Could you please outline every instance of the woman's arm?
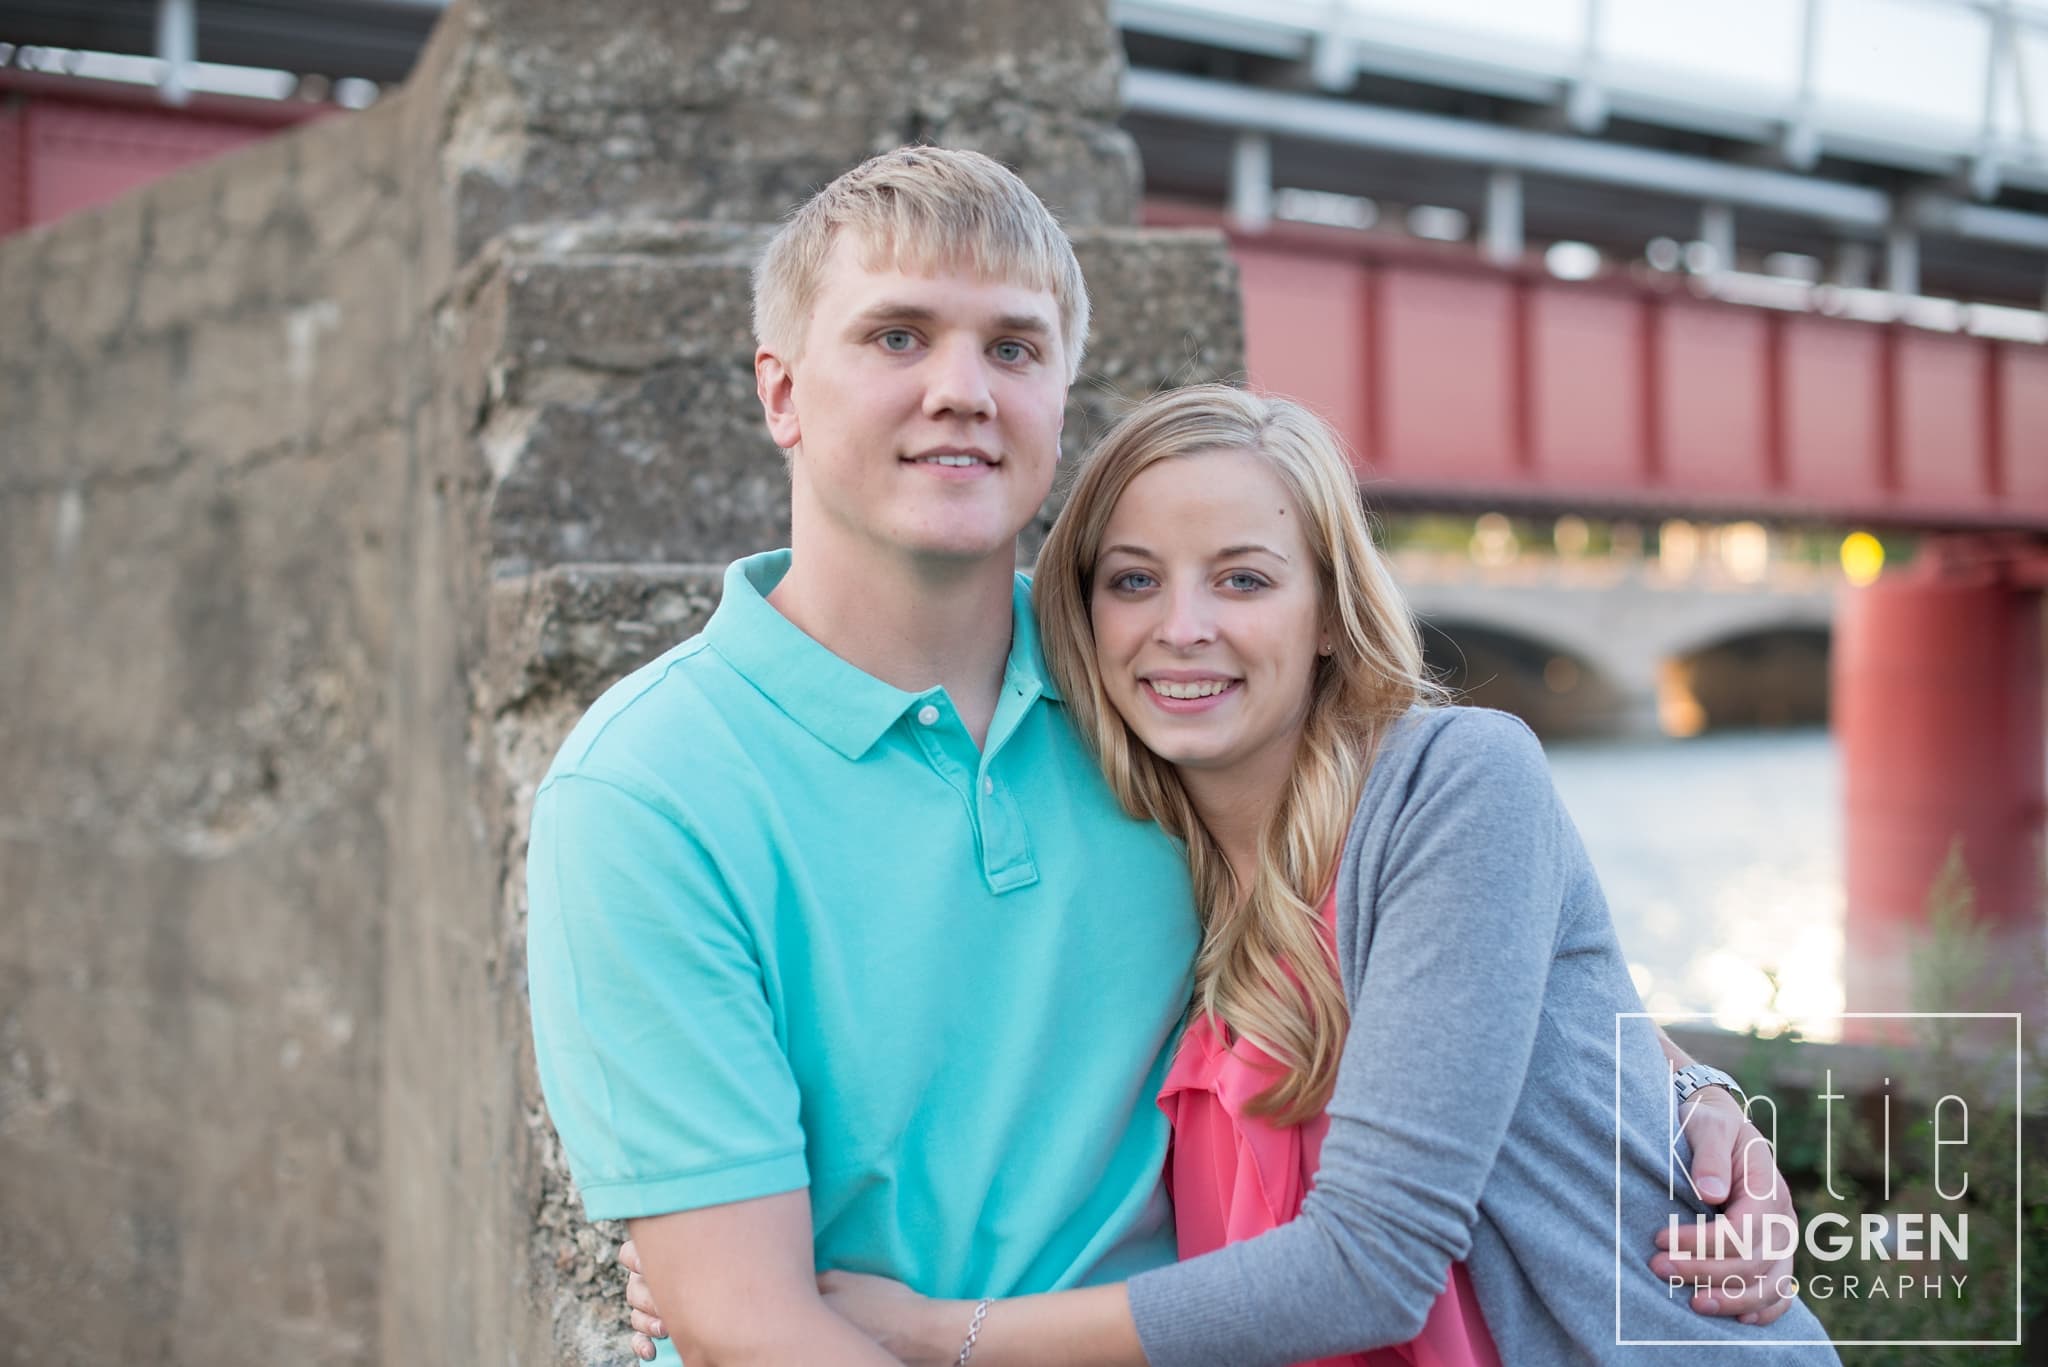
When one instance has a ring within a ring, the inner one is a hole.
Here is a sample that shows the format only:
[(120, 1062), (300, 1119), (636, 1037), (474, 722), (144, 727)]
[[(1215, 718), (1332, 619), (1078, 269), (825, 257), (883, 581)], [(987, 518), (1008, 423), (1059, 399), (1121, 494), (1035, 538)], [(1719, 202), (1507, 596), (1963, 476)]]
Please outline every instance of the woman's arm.
[(817, 1282), (829, 1309), (862, 1329), (908, 1367), (954, 1367), (971, 1328), (976, 1335), (970, 1359), (972, 1367), (1148, 1367), (1122, 1284), (988, 1302), (987, 1314), (975, 1328), (976, 1301), (926, 1299), (898, 1283), (877, 1277), (828, 1271)]
[[(865, 1333), (878, 1347), (908, 1367), (954, 1367), (971, 1329), (976, 1335), (970, 1362), (981, 1367), (1147, 1367), (1122, 1284), (990, 1302), (977, 1326), (977, 1301), (928, 1299), (899, 1282), (876, 1276), (834, 1271), (817, 1275), (817, 1289), (827, 1309)], [(660, 1317), (634, 1240), (621, 1247), (618, 1261), (630, 1271), (627, 1289), (635, 1356), (650, 1361), (656, 1356), (653, 1338), (668, 1337), (667, 1325)]]

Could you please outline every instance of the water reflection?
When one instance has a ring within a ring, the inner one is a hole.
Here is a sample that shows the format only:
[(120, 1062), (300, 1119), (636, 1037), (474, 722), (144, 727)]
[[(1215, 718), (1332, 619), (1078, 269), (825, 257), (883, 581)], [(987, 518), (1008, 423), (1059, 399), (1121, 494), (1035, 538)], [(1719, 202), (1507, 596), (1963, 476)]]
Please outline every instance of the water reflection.
[(1839, 762), (1829, 733), (1818, 729), (1711, 735), (1690, 740), (1560, 741), (1546, 745), (1555, 780), (1603, 880), (1622, 946), (1648, 1010), (1655, 1012), (1707, 1012), (1725, 1029), (1775, 1029), (1794, 1019), (1815, 1038), (1836, 1038), (1844, 997), (1842, 981), (1844, 908)]

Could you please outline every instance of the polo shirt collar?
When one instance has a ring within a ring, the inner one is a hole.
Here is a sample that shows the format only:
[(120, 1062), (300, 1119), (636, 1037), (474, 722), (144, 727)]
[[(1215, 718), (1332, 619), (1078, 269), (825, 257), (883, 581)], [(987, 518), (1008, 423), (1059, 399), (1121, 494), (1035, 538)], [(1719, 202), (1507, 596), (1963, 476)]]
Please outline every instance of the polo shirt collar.
[[(720, 602), (703, 632), (714, 649), (785, 714), (846, 757), (858, 761), (904, 714), (940, 689), (921, 694), (903, 691), (854, 667), (798, 628), (766, 601), (789, 568), (792, 552), (784, 549), (741, 558), (727, 568)], [(1005, 683), (1030, 695), (1057, 698), (1046, 671), (1030, 609), (1029, 580), (1019, 574), (1013, 588), (1013, 636), (1005, 673)]]
[(1020, 573), (1015, 578), (1013, 594), (1013, 637), (1006, 669), (1006, 681), (1053, 702), (1062, 701), (1059, 692), (1046, 664), (1031, 599), (1031, 583), (1028, 576)]

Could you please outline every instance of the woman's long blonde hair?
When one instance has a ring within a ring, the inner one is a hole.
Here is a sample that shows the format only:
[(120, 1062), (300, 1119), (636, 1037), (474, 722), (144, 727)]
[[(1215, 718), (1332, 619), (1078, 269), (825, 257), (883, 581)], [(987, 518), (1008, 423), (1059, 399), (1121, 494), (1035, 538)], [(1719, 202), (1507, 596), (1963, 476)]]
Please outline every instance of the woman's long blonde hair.
[[(1139, 404), (1110, 430), (1086, 461), (1037, 561), (1033, 597), (1048, 665), (1069, 709), (1126, 812), (1155, 821), (1186, 845), (1204, 935), (1196, 964), (1194, 1007), (1277, 1060), (1285, 1074), (1253, 1101), (1251, 1111), (1291, 1125), (1319, 1113), (1330, 1096), (1349, 1019), (1342, 984), (1319, 931), (1318, 903), (1329, 886), (1374, 753), (1389, 724), (1438, 692), (1425, 673), (1418, 628), (1372, 540), (1353, 469), (1330, 427), (1298, 402), (1210, 383), (1168, 391)], [(1299, 505), (1317, 570), (1323, 628), (1334, 651), (1318, 661), (1311, 700), (1288, 788), (1262, 830), (1258, 868), (1234, 872), (1199, 819), (1174, 767), (1145, 748), (1112, 705), (1098, 667), (1091, 616), (1094, 569), (1110, 514), (1136, 475), (1156, 463), (1216, 451), (1244, 451), (1264, 461)]]

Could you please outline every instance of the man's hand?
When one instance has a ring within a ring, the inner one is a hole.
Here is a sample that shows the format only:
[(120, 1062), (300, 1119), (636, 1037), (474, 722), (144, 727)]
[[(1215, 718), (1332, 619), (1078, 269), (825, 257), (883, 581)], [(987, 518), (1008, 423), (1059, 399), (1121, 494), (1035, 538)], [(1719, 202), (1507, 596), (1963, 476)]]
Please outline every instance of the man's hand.
[(619, 1249), (616, 1260), (629, 1272), (625, 1295), (629, 1311), (629, 1322), (632, 1329), (631, 1348), (636, 1357), (644, 1361), (653, 1361), (657, 1352), (654, 1340), (667, 1337), (666, 1327), (661, 1321), (650, 1289), (645, 1279), (636, 1244), (629, 1238)]
[(1716, 1222), (1707, 1226), (1704, 1239), (1698, 1226), (1681, 1226), (1674, 1246), (1668, 1228), (1658, 1231), (1655, 1242), (1660, 1251), (1651, 1259), (1651, 1268), (1659, 1277), (1711, 1284), (1712, 1289), (1696, 1292), (1690, 1303), (1697, 1313), (1738, 1317), (1742, 1323), (1763, 1325), (1773, 1322), (1790, 1308), (1792, 1259), (1716, 1257), (1716, 1231), (1724, 1226), (1751, 1234), (1753, 1252), (1761, 1254), (1765, 1214), (1796, 1218), (1787, 1182), (1778, 1171), (1768, 1142), (1724, 1087), (1701, 1088), (1681, 1105), (1680, 1120), (1692, 1147), (1692, 1185), (1705, 1202), (1723, 1205)]

